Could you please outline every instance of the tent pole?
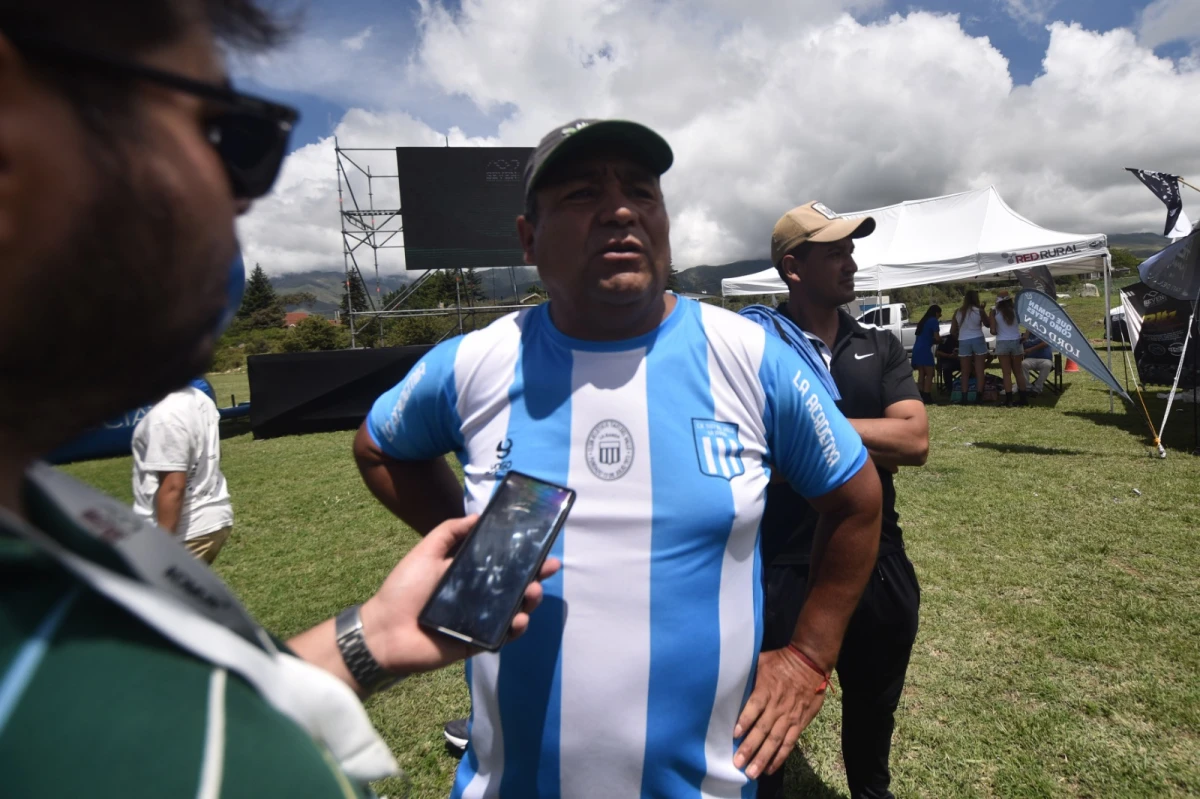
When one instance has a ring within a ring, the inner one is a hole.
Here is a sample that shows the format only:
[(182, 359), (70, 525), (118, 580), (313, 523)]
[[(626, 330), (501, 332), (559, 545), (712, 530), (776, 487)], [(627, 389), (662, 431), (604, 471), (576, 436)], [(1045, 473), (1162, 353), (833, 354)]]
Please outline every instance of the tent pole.
[[(1111, 255), (1107, 253), (1104, 257), (1105, 308), (1105, 334), (1107, 354), (1107, 366), (1111, 374), (1112, 368), (1112, 351), (1110, 310), (1111, 306), (1110, 285), (1110, 275)], [(1109, 387), (1110, 413), (1114, 412), (1114, 391)]]
[(1169, 416), (1178, 388), (1187, 352), (1189, 348), (1192, 331), (1195, 324), (1197, 307), (1200, 301), (1193, 301), (1187, 331), (1175, 377), (1168, 398), (1163, 420), (1159, 432), (1160, 437), (1165, 436), (1165, 429), (1169, 420)]
[[(1198, 420), (1197, 415), (1200, 404), (1200, 384), (1197, 383), (1197, 354), (1193, 351), (1192, 355), (1193, 359), (1192, 380), (1193, 385), (1192, 390), (1193, 424), (1193, 456), (1200, 456), (1200, 434), (1198, 434)], [(1195, 311), (1196, 303), (1193, 303), (1193, 326), (1195, 323)], [(1186, 357), (1186, 351), (1181, 357)]]

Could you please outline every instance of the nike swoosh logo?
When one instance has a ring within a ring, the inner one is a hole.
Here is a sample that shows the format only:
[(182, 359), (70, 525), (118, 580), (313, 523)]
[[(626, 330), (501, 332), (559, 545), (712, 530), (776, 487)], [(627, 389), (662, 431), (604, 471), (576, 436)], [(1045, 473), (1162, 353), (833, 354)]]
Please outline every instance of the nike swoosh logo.
[(872, 357), (875, 353), (868, 353), (870, 354), (863, 355), (855, 354), (855, 360), (862, 360), (866, 358)]

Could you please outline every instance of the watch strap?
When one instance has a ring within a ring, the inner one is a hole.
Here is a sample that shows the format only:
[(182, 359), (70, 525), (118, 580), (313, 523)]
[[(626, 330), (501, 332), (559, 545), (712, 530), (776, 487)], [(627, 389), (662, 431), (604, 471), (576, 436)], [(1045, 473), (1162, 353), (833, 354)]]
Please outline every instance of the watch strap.
[(366, 693), (372, 694), (390, 687), (404, 678), (389, 672), (380, 665), (367, 647), (363, 633), (361, 614), (361, 604), (346, 608), (336, 617), (335, 626), (337, 644), (344, 663), (352, 677)]

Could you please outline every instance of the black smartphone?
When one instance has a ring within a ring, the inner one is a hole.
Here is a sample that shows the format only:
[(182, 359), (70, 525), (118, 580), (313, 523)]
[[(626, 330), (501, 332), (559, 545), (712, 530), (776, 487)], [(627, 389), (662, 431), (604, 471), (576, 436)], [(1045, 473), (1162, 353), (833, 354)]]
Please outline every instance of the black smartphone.
[(503, 479), (419, 616), (419, 624), (489, 651), (497, 651), (505, 642), (513, 618), (519, 610), (526, 588), (538, 573), (567, 517), (575, 498), (575, 491), (510, 470)]

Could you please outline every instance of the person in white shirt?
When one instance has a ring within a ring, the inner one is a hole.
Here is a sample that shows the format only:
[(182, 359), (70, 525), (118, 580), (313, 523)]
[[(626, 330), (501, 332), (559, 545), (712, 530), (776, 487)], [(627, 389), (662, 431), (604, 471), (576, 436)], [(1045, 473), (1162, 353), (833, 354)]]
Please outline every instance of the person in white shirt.
[(982, 327), (983, 320), (987, 317), (985, 307), (980, 304), (977, 290), (970, 290), (965, 293), (963, 304), (952, 316), (951, 335), (957, 335), (959, 347), (961, 391), (952, 393), (952, 402), (959, 403), (975, 403), (979, 392), (970, 390), (969, 385), (973, 366), (979, 391), (983, 391), (984, 375), (984, 360), (988, 350)]
[(211, 564), (230, 535), (233, 523), (233, 512), (226, 481), (220, 469), (219, 413), (213, 400), (195, 386), (188, 386), (170, 394), (153, 407), (135, 428), (132, 441), (134, 510), (137, 515), (157, 524), (180, 539), (193, 555)]
[(995, 350), (1002, 368), (1002, 377), (1006, 406), (1013, 406), (1012, 379), (1015, 372), (1019, 395), (1016, 405), (1028, 405), (1027, 394), (1027, 384), (1024, 371), (1021, 367), (1024, 354), (1019, 327), (1012, 297), (1007, 291), (1002, 290), (997, 293), (996, 305), (988, 315), (989, 325), (992, 333), (996, 336)]

